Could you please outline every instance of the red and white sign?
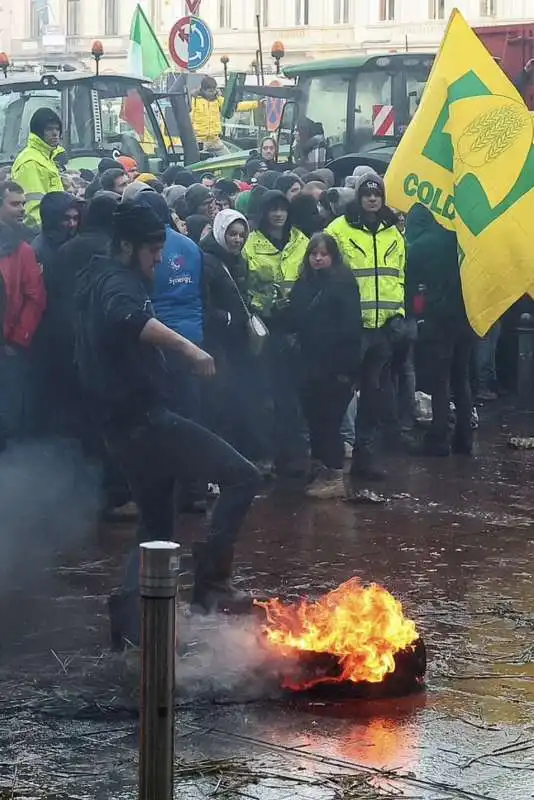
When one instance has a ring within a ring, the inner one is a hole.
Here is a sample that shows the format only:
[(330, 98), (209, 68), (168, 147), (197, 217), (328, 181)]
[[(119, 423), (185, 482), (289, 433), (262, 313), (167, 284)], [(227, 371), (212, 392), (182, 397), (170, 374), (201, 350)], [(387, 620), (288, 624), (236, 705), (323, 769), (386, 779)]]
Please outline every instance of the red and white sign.
[(197, 15), (201, 4), (201, 0), (186, 0), (186, 4), (190, 14), (193, 16)]
[(394, 136), (395, 130), (396, 115), (394, 105), (373, 105), (373, 136)]
[(189, 40), (191, 25), (191, 16), (181, 18), (177, 21), (171, 30), (169, 38), (169, 51), (172, 59), (181, 69), (188, 69), (189, 63)]

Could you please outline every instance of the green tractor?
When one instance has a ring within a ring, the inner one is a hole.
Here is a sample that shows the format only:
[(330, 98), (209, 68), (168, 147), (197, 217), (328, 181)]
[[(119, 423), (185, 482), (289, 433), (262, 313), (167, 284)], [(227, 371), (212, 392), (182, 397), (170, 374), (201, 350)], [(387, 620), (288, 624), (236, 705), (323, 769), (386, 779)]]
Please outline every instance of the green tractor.
[[(238, 104), (245, 94), (261, 97), (274, 108), (281, 103), (279, 123), (275, 135), (279, 143), (279, 161), (287, 161), (289, 169), (294, 162), (294, 135), (300, 121), (307, 120), (321, 124), (326, 138), (329, 165), (339, 181), (360, 164), (370, 164), (383, 173), (418, 106), (434, 60), (433, 53), (419, 53), (367, 55), (320, 61), (312, 61), (286, 68), (283, 74), (295, 82), (292, 86), (245, 86), (245, 74), (233, 73), (229, 78), (222, 115), (228, 119), (235, 113)], [(247, 151), (214, 158), (192, 165), (192, 169), (205, 171), (207, 166), (217, 174), (236, 178), (249, 155)], [(273, 133), (266, 128), (258, 136), (258, 144), (263, 137)]]
[[(95, 169), (100, 159), (105, 156), (128, 155), (136, 159), (141, 170), (147, 172), (159, 172), (171, 163), (193, 163), (199, 160), (199, 151), (190, 120), (186, 89), (179, 82), (165, 95), (156, 95), (149, 81), (125, 75), (105, 74), (96, 75), (89, 71), (48, 71), (44, 68), (39, 72), (8, 72), (4, 78), (0, 78), (0, 165), (11, 165), (27, 141), (31, 117), (38, 108), (45, 106), (54, 110), (62, 118), (64, 133), (62, 144), (66, 152), (67, 168), (75, 170), (82, 168)], [(179, 129), (179, 137), (172, 136), (168, 126), (165, 105), (171, 107), (174, 127)]]

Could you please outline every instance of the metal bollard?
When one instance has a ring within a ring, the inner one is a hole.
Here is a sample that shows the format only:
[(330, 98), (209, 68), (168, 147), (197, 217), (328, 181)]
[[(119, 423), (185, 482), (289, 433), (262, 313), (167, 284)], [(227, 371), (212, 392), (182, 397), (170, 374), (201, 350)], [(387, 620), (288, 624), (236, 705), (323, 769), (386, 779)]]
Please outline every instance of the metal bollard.
[(530, 314), (526, 313), (521, 315), (517, 330), (518, 336), (518, 353), (517, 386), (518, 402), (521, 407), (526, 408), (532, 408), (534, 401), (534, 317)]
[(139, 800), (173, 800), (174, 725), (175, 653), (175, 635), (177, 580), (179, 568), (179, 545), (171, 542), (148, 542), (140, 545), (141, 642), (140, 733), (139, 758)]

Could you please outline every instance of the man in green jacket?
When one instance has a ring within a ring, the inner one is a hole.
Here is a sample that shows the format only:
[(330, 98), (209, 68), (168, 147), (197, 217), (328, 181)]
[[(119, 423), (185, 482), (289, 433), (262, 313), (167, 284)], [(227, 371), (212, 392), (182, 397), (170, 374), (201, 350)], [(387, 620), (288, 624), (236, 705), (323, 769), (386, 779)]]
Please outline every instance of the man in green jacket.
[(26, 224), (34, 226), (40, 224), (40, 203), (44, 196), (51, 192), (63, 192), (63, 186), (57, 164), (54, 158), (59, 147), (62, 134), (62, 123), (58, 115), (50, 108), (44, 107), (37, 110), (33, 115), (30, 122), (30, 133), (26, 147), (19, 153), (12, 167), (12, 177), (24, 190), (26, 198)]

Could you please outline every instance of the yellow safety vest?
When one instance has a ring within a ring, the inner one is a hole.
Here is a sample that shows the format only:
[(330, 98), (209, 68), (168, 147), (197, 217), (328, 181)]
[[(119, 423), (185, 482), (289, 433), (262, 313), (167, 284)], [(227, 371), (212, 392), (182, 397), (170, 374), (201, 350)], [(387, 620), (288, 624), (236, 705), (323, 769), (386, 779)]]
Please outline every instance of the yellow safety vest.
[(334, 237), (341, 251), (344, 261), (351, 269), (359, 284), (363, 324), (364, 328), (381, 328), (392, 316), (405, 315), (405, 273), (406, 251), (404, 238), (395, 225), (386, 225), (382, 223), (375, 234), (363, 226), (352, 226), (344, 216), (336, 219), (327, 227), (326, 232)]
[(249, 295), (252, 307), (265, 317), (270, 316), (275, 298), (275, 286), (279, 286), (285, 296), (289, 293), (299, 274), (309, 240), (303, 233), (295, 228), (291, 228), (289, 241), (281, 251), (258, 230), (254, 231), (247, 240), (243, 253), (248, 265), (249, 273)]
[(220, 137), (222, 130), (221, 109), (224, 102), (223, 97), (217, 97), (214, 101), (209, 101), (201, 95), (192, 97), (192, 105), (191, 118), (194, 131), (198, 140), (203, 142), (216, 140)]
[(23, 188), (26, 198), (26, 222), (31, 225), (40, 225), (40, 213), (39, 209), (42, 198), (48, 193), (58, 191), (64, 191), (58, 167), (53, 158), (60, 149), (53, 149), (36, 134), (30, 133), (27, 145), (18, 155), (13, 165), (11, 173), (13, 180)]

